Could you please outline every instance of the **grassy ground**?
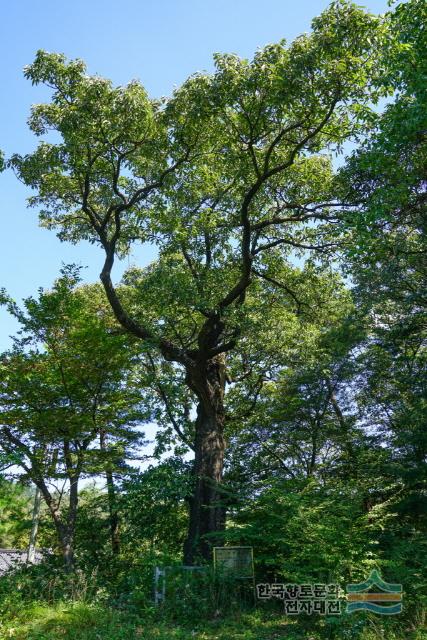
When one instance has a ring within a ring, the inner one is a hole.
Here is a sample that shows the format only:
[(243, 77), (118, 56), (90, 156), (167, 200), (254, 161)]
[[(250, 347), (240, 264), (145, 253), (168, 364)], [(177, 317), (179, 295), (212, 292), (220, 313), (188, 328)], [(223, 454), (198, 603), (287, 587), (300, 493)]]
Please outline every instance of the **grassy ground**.
[(293, 640), (302, 636), (293, 632), (295, 625), (290, 625), (279, 619), (262, 620), (258, 614), (243, 615), (234, 620), (211, 622), (204, 624), (202, 629), (198, 626), (194, 628), (164, 623), (144, 622), (136, 618), (132, 619), (126, 616), (108, 609), (80, 604), (73, 605), (57, 605), (53, 607), (40, 607), (35, 606), (20, 613), (0, 626), (0, 640), (12, 639), (21, 640), (170, 640), (274, 640), (279, 638)]
[(144, 621), (136, 617), (131, 618), (114, 610), (98, 606), (76, 603), (78, 604), (58, 604), (54, 606), (33, 606), (24, 608), (0, 622), (0, 640), (12, 639), (19, 640), (279, 640), (322, 640), (329, 638), (336, 640), (346, 639), (377, 640), (427, 640), (427, 636), (422, 632), (398, 635), (375, 626), (367, 628), (362, 634), (337, 629), (326, 632), (304, 630), (298, 622), (290, 622), (279, 616), (267, 616), (258, 611), (248, 614), (243, 614), (233, 619), (212, 621), (202, 624), (182, 626), (178, 624)]

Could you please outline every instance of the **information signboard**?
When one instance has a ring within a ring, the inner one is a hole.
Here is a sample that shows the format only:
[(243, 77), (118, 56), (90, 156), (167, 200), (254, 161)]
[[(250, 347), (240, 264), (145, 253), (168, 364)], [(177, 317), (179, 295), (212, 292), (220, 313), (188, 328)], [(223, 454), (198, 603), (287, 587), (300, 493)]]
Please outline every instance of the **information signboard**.
[(214, 567), (220, 571), (226, 573), (232, 573), (235, 577), (242, 578), (254, 578), (253, 548), (248, 546), (234, 547), (214, 547)]

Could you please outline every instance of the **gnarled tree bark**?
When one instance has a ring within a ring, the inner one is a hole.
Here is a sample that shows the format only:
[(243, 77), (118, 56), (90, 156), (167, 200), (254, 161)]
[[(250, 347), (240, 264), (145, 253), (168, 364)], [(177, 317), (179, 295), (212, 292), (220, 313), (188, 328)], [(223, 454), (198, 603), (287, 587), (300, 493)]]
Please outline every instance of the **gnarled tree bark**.
[(225, 374), (225, 364), (222, 356), (217, 356), (196, 367), (187, 375), (187, 382), (198, 398), (195, 440), (195, 455), (193, 467), (193, 492), (189, 499), (190, 513), (188, 533), (184, 548), (184, 563), (190, 565), (197, 561), (210, 559), (212, 546), (221, 540), (214, 534), (219, 534), (225, 529), (225, 508), (221, 499), (221, 485), (223, 477), (223, 469), (225, 445), (224, 434), (225, 413), (224, 408)]

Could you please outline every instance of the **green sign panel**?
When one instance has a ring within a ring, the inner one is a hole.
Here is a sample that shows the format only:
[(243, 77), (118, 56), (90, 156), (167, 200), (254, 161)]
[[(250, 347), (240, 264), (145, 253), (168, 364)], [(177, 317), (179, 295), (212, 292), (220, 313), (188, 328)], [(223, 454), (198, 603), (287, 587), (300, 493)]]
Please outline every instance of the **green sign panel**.
[(242, 547), (214, 547), (214, 563), (215, 569), (225, 573), (231, 573), (237, 577), (242, 578), (254, 578), (253, 547), (240, 546)]

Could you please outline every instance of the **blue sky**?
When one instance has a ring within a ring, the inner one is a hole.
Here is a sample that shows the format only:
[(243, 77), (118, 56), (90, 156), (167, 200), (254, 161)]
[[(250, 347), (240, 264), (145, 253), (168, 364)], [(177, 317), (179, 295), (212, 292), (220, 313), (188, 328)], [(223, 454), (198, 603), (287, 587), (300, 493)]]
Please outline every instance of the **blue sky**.
[[(79, 57), (86, 61), (89, 72), (109, 77), (118, 85), (138, 77), (152, 96), (167, 95), (192, 72), (212, 69), (212, 53), (217, 52), (233, 52), (249, 58), (257, 48), (284, 38), (289, 40), (310, 28), (310, 21), (330, 3), (324, 0), (159, 0), (120, 0), (19, 0), (3, 4), (0, 28), (1, 85), (3, 98), (0, 102), (0, 146), (6, 154), (29, 152), (36, 143), (26, 124), (31, 104), (43, 101), (47, 95), (43, 88), (33, 86), (23, 78), (22, 68), (31, 62), (37, 49), (61, 52), (72, 58)], [(102, 259), (101, 251), (83, 243), (73, 246), (59, 242), (54, 232), (38, 228), (37, 212), (26, 208), (27, 190), (9, 171), (0, 176), (0, 209), (2, 237), (0, 256), (0, 284), (17, 300), (35, 293), (40, 286), (49, 287), (58, 274), (62, 263), (74, 262), (87, 266), (85, 277), (88, 281), (97, 279)], [(8, 336), (15, 331), (15, 323), (0, 308), (0, 349), (6, 348), (10, 342)], [(377, 13), (387, 10), (387, 0), (359, 0), (359, 4)], [(150, 261), (154, 254), (148, 249), (137, 256), (140, 264)], [(123, 271), (123, 264), (116, 275)]]

